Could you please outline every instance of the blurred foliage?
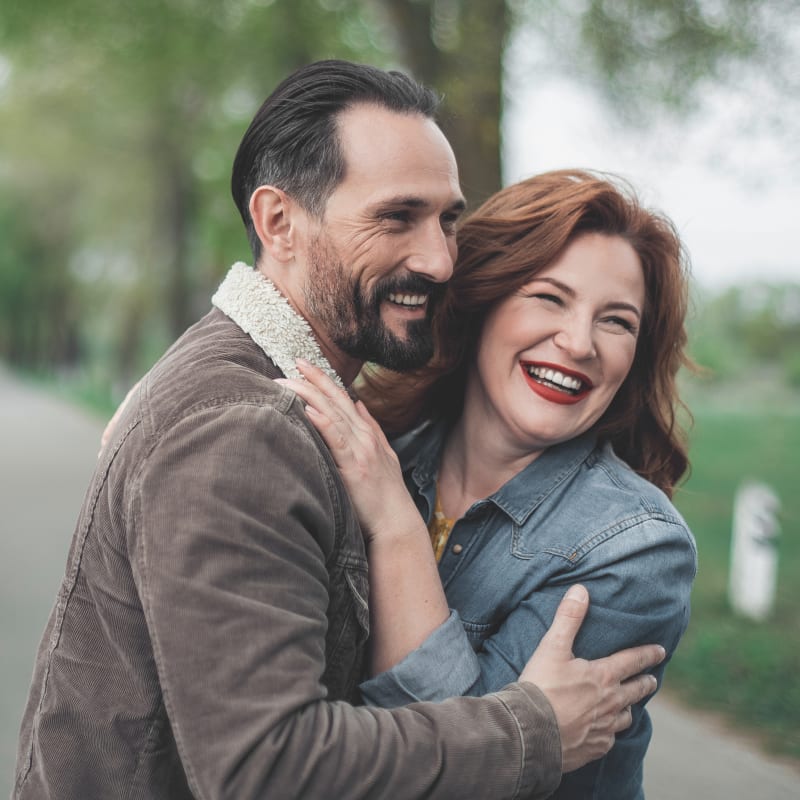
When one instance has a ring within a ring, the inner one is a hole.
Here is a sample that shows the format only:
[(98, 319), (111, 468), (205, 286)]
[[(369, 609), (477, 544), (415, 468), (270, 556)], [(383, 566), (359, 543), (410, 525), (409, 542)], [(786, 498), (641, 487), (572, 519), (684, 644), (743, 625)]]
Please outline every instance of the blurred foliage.
[(707, 405), (715, 397), (726, 397), (728, 407), (739, 402), (739, 407), (776, 409), (800, 402), (795, 390), (800, 387), (800, 283), (769, 284), (755, 283), (749, 285), (731, 287), (715, 295), (698, 290), (689, 325), (691, 355), (702, 369), (700, 374), (690, 381), (689, 394), (693, 406)]
[[(761, 4), (748, 0), (699, 1), (531, 0), (322, 0), (141, 0), (136, 3), (109, 3), (102, 0), (5, 0), (0, 21), (0, 357), (22, 367), (68, 375), (93, 387), (92, 394), (117, 396), (155, 360), (168, 342), (207, 309), (211, 291), (232, 260), (249, 258), (245, 237), (228, 192), (229, 169), (241, 134), (266, 93), (293, 68), (316, 58), (340, 57), (405, 68), (445, 93), (443, 123), (459, 159), (465, 192), (473, 205), (500, 186), (500, 125), (503, 107), (503, 61), (511, 41), (533, 30), (532, 48), (539, 62), (576, 72), (613, 96), (617, 109), (686, 104), (711, 80), (722, 80), (736, 64), (766, 64), (782, 43), (772, 23), (784, 0)], [(797, 375), (796, 359), (785, 367)]]

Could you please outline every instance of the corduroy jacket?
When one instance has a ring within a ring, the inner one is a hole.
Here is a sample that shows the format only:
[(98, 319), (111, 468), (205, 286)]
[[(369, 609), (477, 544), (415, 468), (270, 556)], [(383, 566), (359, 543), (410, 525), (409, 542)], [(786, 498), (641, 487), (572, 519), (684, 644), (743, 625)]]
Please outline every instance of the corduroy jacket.
[(560, 741), (552, 709), (538, 688), (516, 683), (486, 698), (462, 698), (389, 710), (356, 705), (369, 626), (367, 564), (360, 528), (329, 452), (307, 421), (295, 395), (271, 380), (287, 371), (275, 365), (300, 350), (290, 343), (280, 360), (266, 355), (262, 333), (244, 330), (264, 323), (274, 340), (292, 339), (252, 288), (263, 277), (237, 264), (242, 282), (228, 287), (219, 305), (178, 340), (144, 379), (100, 457), (71, 544), (65, 576), (39, 650), (21, 732), (14, 799), (67, 800), (269, 798), (499, 798), (546, 797), (560, 778)]

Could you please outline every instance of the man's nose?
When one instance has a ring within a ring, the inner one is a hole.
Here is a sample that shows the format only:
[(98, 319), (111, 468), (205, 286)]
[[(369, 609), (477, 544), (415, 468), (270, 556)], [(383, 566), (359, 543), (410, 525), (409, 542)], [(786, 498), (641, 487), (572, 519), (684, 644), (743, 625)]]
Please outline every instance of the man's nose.
[(420, 230), (413, 254), (406, 259), (406, 266), (410, 271), (423, 276), (434, 282), (439, 283), (445, 282), (451, 278), (457, 250), (454, 237), (446, 235), (437, 220), (436, 224), (432, 224)]
[(594, 337), (594, 327), (591, 321), (584, 321), (573, 318), (565, 321), (561, 328), (556, 333), (553, 340), (557, 347), (565, 352), (573, 359), (578, 361), (594, 358), (597, 354)]

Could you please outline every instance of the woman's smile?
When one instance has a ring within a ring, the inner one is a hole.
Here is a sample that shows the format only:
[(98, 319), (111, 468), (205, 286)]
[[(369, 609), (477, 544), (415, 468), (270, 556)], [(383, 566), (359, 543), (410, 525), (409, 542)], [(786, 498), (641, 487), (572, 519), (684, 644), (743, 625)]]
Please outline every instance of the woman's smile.
[(527, 382), (533, 391), (546, 400), (560, 404), (568, 405), (577, 403), (586, 398), (593, 386), (589, 378), (581, 373), (569, 370), (562, 366), (545, 362), (531, 362), (521, 361), (520, 366)]

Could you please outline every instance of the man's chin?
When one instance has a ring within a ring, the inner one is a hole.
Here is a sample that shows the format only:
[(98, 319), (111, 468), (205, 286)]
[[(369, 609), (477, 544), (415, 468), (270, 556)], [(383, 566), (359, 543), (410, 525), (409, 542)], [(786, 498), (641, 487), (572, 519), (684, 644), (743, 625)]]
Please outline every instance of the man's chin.
[(393, 371), (400, 372), (406, 372), (424, 367), (433, 356), (433, 347), (432, 342), (415, 342), (395, 340), (392, 344), (384, 346), (375, 350), (373, 357), (368, 359), (374, 363)]

